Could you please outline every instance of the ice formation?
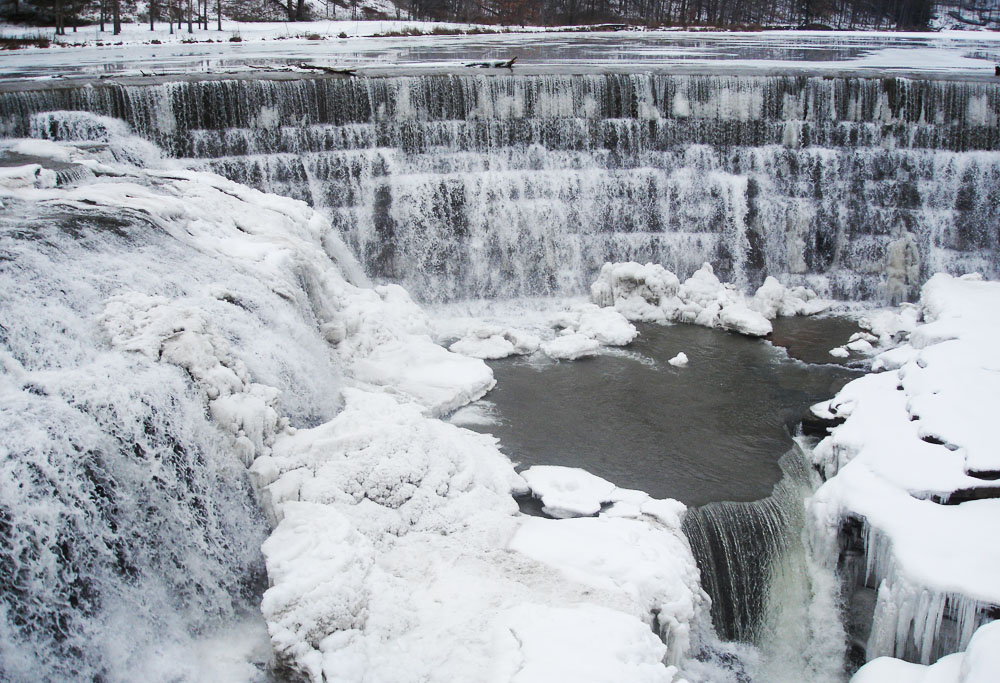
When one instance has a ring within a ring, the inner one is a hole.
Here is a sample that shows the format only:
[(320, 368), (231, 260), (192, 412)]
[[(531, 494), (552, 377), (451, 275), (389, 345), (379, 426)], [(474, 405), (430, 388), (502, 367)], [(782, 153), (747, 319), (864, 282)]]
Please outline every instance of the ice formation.
[(725, 329), (751, 336), (765, 336), (773, 330), (769, 321), (779, 315), (787, 316), (819, 313), (830, 304), (816, 297), (815, 293), (804, 287), (787, 288), (773, 277), (769, 277), (749, 300), (738, 287), (721, 283), (710, 264), (706, 263), (683, 283), (673, 273), (658, 264), (620, 263), (605, 263), (597, 279), (591, 286), (591, 299), (598, 305), (613, 308), (630, 320), (654, 322), (681, 322)]
[[(20, 313), (29, 317), (36, 287), (63, 293), (80, 312), (65, 318), (73, 327), (34, 328), (23, 320), (10, 322), (7, 346), (54, 354), (72, 333), (91, 336), (113, 370), (78, 376), (101, 398), (129, 363), (155, 374), (227, 463), (249, 466), (249, 475), (273, 531), (262, 547), (269, 585), (261, 607), (279, 664), (311, 680), (535, 680), (557, 671), (580, 671), (583, 680), (672, 681), (690, 652), (709, 604), (680, 524), (685, 506), (623, 491), (606, 516), (584, 520), (540, 520), (519, 516), (511, 494), (528, 490), (494, 440), (435, 418), (483, 395), (494, 382), (484, 362), (448, 351), (432, 342), (427, 318), (399, 286), (370, 286), (328, 222), (301, 202), (261, 193), (211, 174), (173, 169), (136, 168), (68, 144), (65, 153), (94, 173), (85, 183), (57, 183), (33, 166), (5, 174), (0, 191), (10, 217), (50, 212), (55, 235), (68, 215), (92, 217), (63, 233), (84, 267), (73, 266), (74, 286), (48, 282), (44, 267), (35, 281), (15, 282), (6, 291), (25, 294)], [(569, 313), (570, 333), (551, 339), (580, 348), (631, 340), (635, 329), (616, 313), (585, 306)], [(24, 359), (3, 353), (4, 391), (28, 400), (54, 383)], [(119, 665), (157, 677), (185, 676), (191, 658), (166, 654), (159, 668), (141, 665), (142, 653), (116, 664), (93, 657), (116, 677)], [(156, 256), (122, 257), (114, 250), (130, 242), (129, 231), (139, 231)], [(38, 247), (24, 240), (15, 255), (27, 265)], [(120, 214), (124, 222), (102, 238), (100, 223)], [(536, 344), (526, 333), (508, 342), (525, 350)], [(32, 664), (10, 656), (7, 667), (16, 674)], [(21, 636), (5, 633), (2, 647), (7, 648)], [(83, 632), (99, 645), (104, 633)], [(110, 639), (129, 644), (129, 636), (119, 633)]]
[(997, 343), (1000, 332), (1000, 283), (983, 281), (978, 275), (959, 278), (938, 273), (924, 285), (921, 301), (925, 323), (913, 327), (908, 343), (877, 358), (885, 372), (867, 375), (848, 384), (834, 399), (814, 406), (812, 411), (825, 419), (843, 422), (813, 450), (814, 461), (828, 479), (814, 497), (812, 509), (818, 523), (834, 534), (845, 517), (863, 520), (867, 560), (864, 581), (877, 589), (874, 620), (867, 645), (868, 658), (889, 655), (930, 663), (942, 655), (966, 648), (974, 630), (1000, 602), (1000, 488), (996, 481), (1000, 467), (991, 421), (1000, 410)]
[(689, 360), (687, 355), (683, 352), (679, 352), (679, 353), (668, 361), (669, 364), (676, 367), (683, 367), (688, 365)]
[(522, 328), (476, 319), (452, 320), (443, 325), (445, 331), (462, 335), (448, 347), (451, 351), (475, 358), (498, 359), (516, 355), (529, 355), (539, 350), (550, 358), (558, 360), (572, 360), (596, 354), (602, 346), (626, 346), (638, 336), (638, 330), (622, 315), (611, 307), (602, 308), (593, 304), (574, 302), (557, 311), (537, 315), (531, 331)]

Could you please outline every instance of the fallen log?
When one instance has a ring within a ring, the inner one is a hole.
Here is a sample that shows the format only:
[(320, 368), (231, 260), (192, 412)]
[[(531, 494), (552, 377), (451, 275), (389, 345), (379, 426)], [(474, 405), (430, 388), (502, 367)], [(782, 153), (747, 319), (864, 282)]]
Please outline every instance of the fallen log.
[(475, 68), (503, 68), (512, 69), (512, 68), (517, 58), (516, 56), (508, 60), (487, 61), (479, 62), (473, 62), (465, 64), (466, 67)]
[(298, 64), (298, 67), (302, 69), (323, 71), (321, 72), (351, 76), (356, 75), (356, 69), (348, 67), (335, 67), (322, 65), (310, 64), (302, 62)]

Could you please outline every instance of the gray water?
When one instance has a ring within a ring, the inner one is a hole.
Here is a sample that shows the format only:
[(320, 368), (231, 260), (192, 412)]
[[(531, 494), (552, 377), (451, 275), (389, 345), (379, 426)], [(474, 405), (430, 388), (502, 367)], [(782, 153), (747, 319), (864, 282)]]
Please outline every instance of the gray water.
[[(658, 498), (674, 498), (694, 507), (713, 501), (752, 501), (767, 497), (782, 475), (778, 460), (792, 446), (791, 431), (809, 405), (834, 394), (859, 371), (835, 364), (805, 364), (763, 341), (713, 329), (684, 325), (642, 325), (640, 337), (624, 352), (575, 362), (541, 362), (520, 359), (491, 362), (498, 384), (487, 397), (500, 424), (473, 428), (497, 435), (505, 452), (520, 465), (559, 465), (583, 468), (622, 487), (643, 490)], [(816, 355), (846, 341), (855, 326), (838, 318), (796, 318), (784, 322), (787, 339), (799, 334), (801, 351)], [(689, 366), (677, 369), (666, 362), (682, 350), (689, 358)]]
[[(518, 69), (597, 69), (701, 68), (717, 73), (781, 66), (784, 70), (822, 67), (866, 69), (870, 71), (903, 73), (917, 71), (968, 75), (978, 69), (989, 76), (1000, 52), (996, 42), (971, 34), (958, 38), (933, 34), (870, 33), (744, 32), (691, 33), (687, 32), (561, 33), (335, 39), (342, 29), (353, 36), (352, 26), (334, 25), (327, 31), (310, 27), (328, 40), (285, 40), (253, 41), (249, 30), (241, 43), (134, 45), (22, 51), (6, 55), (0, 66), (0, 79), (17, 78), (116, 75), (144, 72), (198, 73), (301, 61), (350, 64), (366, 70), (397, 73), (402, 69), (455, 66), (471, 60), (518, 58)], [(907, 50), (914, 58), (903, 61), (891, 55), (880, 61), (880, 51)], [(70, 38), (108, 39), (89, 26)], [(199, 39), (227, 39), (231, 32), (198, 33)], [(380, 30), (389, 32), (395, 26), (385, 22)]]

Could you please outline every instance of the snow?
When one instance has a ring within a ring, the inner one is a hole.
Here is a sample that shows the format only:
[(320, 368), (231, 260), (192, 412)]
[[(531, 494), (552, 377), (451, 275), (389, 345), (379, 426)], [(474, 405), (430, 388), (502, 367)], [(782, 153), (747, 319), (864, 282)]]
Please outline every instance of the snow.
[(509, 357), (515, 353), (515, 346), (503, 336), (495, 334), (485, 338), (464, 338), (452, 344), (448, 349), (452, 352), (476, 358), (487, 359), (499, 359)]
[(690, 550), (679, 527), (653, 525), (643, 520), (614, 517), (583, 517), (560, 520), (533, 518), (524, 520), (510, 544), (511, 548), (558, 570), (566, 579), (588, 586), (597, 591), (611, 591), (646, 614), (656, 614), (654, 626), (666, 643), (668, 650), (665, 659), (670, 665), (680, 663), (676, 653), (685, 652), (691, 641), (690, 625), (707, 605), (700, 583), (697, 567), (688, 561)]
[(520, 646), (521, 666), (511, 683), (548, 683), (554, 680), (570, 680), (585, 683), (601, 683), (609, 681), (634, 681), (638, 683), (672, 683), (676, 668), (661, 666), (667, 649), (652, 631), (642, 622), (614, 610), (592, 605), (582, 605), (564, 608), (524, 605), (510, 611), (506, 616), (509, 632)]
[(613, 308), (629, 320), (661, 323), (680, 322), (724, 329), (750, 336), (766, 336), (773, 330), (770, 320), (780, 315), (808, 315), (818, 313), (829, 307), (829, 302), (820, 299), (809, 289), (802, 287), (787, 288), (773, 277), (768, 277), (753, 297), (746, 297), (737, 286), (720, 282), (711, 265), (706, 263), (682, 284), (676, 275), (657, 264), (642, 265), (634, 262), (621, 263), (605, 263), (591, 289), (591, 299), (600, 306)]
[(668, 361), (669, 364), (676, 367), (684, 367), (688, 365), (689, 360), (687, 355), (683, 352), (679, 352), (679, 353)]
[(834, 399), (816, 407), (816, 413), (847, 418), (816, 446), (812, 457), (828, 478), (814, 498), (814, 512), (821, 524), (832, 529), (845, 514), (862, 518), (867, 526), (869, 573), (879, 587), (874, 626), (868, 645), (869, 656), (902, 655), (911, 629), (918, 657), (926, 664), (934, 654), (946, 600), (957, 614), (958, 642), (965, 646), (978, 620), (977, 605), (1000, 604), (1000, 578), (996, 571), (1000, 558), (1000, 499), (975, 499), (956, 505), (940, 505), (957, 492), (995, 487), (992, 481), (974, 475), (1000, 469), (991, 424), (1000, 407), (996, 340), (1000, 334), (1000, 283), (937, 274), (924, 285), (921, 302), (925, 323), (914, 328), (905, 346), (879, 357), (886, 371), (865, 376), (848, 384)]
[(600, 344), (597, 340), (580, 333), (570, 333), (542, 343), (541, 350), (550, 357), (557, 360), (574, 360), (584, 357), (594, 355), (599, 351)]
[(612, 500), (612, 495), (616, 489), (615, 485), (582, 469), (557, 466), (534, 466), (521, 473), (534, 497), (542, 501), (544, 512), (552, 517), (563, 518), (596, 515), (603, 504)]
[(864, 665), (851, 679), (851, 683), (879, 683), (889, 680), (900, 683), (987, 683), (996, 680), (1000, 667), (1000, 622), (991, 622), (980, 627), (973, 636), (966, 651), (945, 656), (930, 666), (910, 663), (889, 657), (879, 657)]

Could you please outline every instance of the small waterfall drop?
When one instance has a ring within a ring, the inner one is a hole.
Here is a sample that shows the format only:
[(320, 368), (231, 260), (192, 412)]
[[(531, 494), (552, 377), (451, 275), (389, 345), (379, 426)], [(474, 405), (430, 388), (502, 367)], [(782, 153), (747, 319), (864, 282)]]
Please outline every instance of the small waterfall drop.
[(815, 557), (805, 512), (806, 500), (813, 490), (809, 468), (801, 449), (803, 445), (799, 443), (779, 460), (784, 475), (769, 498), (749, 503), (720, 502), (689, 510), (683, 525), (701, 572), (704, 588), (713, 599), (712, 616), (715, 629), (721, 639), (753, 644), (760, 653), (759, 660), (747, 663), (752, 679), (774, 683), (792, 683), (805, 680), (818, 683), (845, 681), (846, 636), (841, 621), (836, 563)]

